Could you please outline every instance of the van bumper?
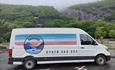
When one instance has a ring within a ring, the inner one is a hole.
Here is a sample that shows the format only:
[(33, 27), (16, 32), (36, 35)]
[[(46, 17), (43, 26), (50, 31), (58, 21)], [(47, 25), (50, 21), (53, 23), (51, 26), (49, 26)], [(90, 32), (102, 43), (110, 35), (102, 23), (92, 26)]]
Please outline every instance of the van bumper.
[(8, 58), (8, 64), (13, 64), (15, 62), (23, 62), (23, 58), (14, 58), (10, 57), (12, 58)]
[(13, 64), (12, 58), (8, 58), (8, 64)]
[(111, 57), (112, 56), (106, 56), (106, 60), (109, 61), (110, 61)]

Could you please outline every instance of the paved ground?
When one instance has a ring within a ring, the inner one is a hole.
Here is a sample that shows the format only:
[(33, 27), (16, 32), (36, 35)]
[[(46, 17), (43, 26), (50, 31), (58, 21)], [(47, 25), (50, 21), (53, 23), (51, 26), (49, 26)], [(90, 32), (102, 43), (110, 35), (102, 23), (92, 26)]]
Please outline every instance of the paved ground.
[[(111, 61), (107, 63), (107, 64), (103, 66), (99, 66), (93, 63), (75, 63), (61, 64), (51, 64), (47, 65), (49, 64), (45, 65), (37, 65), (35, 69), (33, 70), (79, 70), (75, 67), (80, 67), (84, 65), (87, 70), (115, 70), (115, 59), (113, 59), (115, 58), (111, 59)], [(23, 66), (19, 66), (9, 65), (7, 63), (7, 57), (8, 57), (6, 52), (2, 54), (0, 54), (0, 70), (24, 70)]]
[(111, 55), (111, 57), (114, 57), (115, 59), (115, 49), (109, 49), (109, 51)]

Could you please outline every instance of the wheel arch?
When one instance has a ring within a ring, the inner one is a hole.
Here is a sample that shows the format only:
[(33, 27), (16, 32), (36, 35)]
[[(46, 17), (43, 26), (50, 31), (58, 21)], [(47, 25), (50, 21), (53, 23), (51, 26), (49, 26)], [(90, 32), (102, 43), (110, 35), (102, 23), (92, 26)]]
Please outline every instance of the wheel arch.
[(26, 60), (31, 59), (35, 60), (37, 64), (37, 59), (33, 56), (27, 56), (25, 57), (24, 58), (23, 62)]
[(100, 53), (95, 56), (95, 61), (97, 57), (97, 56), (102, 55), (106, 58), (107, 61), (107, 58), (105, 54), (101, 53)]

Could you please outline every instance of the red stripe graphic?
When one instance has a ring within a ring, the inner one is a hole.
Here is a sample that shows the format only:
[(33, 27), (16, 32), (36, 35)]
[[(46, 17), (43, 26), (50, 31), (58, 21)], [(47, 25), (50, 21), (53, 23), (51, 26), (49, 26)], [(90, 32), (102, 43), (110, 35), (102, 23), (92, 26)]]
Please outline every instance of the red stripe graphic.
[[(76, 41), (65, 41), (63, 42), (45, 42), (44, 45), (76, 45)], [(24, 42), (17, 42), (14, 44), (19, 45), (24, 45)], [(32, 42), (32, 44), (37, 44), (39, 42)]]
[(68, 42), (46, 42), (45, 45), (75, 45), (77, 43), (75, 41), (72, 41)]

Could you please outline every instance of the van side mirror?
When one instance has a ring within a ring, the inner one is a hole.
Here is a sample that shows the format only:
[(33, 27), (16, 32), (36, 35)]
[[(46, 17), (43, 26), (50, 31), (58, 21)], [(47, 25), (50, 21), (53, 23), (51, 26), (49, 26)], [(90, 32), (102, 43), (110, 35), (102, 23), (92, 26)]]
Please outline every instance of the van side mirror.
[(92, 45), (99, 45), (94, 41), (92, 41)]

